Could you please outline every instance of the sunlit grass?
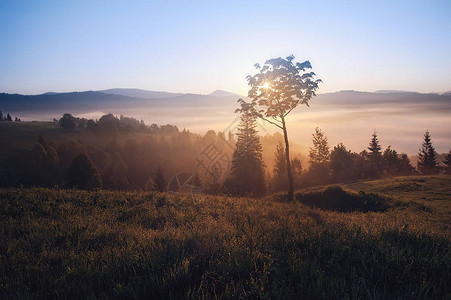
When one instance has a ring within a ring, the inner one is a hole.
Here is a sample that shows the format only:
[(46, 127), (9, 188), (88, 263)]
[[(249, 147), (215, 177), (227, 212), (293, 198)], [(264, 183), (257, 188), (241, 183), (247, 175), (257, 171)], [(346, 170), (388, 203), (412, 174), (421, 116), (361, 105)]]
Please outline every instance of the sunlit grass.
[[(346, 213), (309, 207), (297, 201), (285, 203), (276, 195), (261, 199), (220, 197), (200, 195), (196, 205), (187, 210), (173, 207), (166, 194), (161, 193), (61, 190), (37, 189), (0, 189), (0, 289), (3, 298), (53, 297), (64, 298), (138, 298), (149, 297), (172, 298), (239, 298), (292, 298), (301, 296), (311, 298), (439, 298), (449, 295), (450, 267), (450, 231), (438, 206), (418, 203), (408, 196), (389, 202), (383, 211), (364, 212), (356, 211)], [(377, 192), (377, 186), (389, 183), (383, 181), (356, 184), (340, 188), (352, 194), (351, 190), (377, 193), (384, 199), (389, 195)], [(449, 183), (440, 201), (449, 201), (450, 177), (423, 177), (426, 184), (437, 185), (437, 181)], [(403, 184), (414, 184), (417, 179), (397, 178)], [(303, 194), (324, 192), (328, 188), (315, 188)], [(417, 197), (428, 197), (426, 192), (416, 192)]]

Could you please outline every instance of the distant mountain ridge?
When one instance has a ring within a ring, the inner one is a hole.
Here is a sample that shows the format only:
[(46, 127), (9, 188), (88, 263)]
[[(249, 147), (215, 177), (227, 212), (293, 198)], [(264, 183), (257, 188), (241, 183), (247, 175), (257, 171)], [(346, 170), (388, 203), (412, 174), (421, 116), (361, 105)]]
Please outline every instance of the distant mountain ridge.
[(231, 96), (241, 98), (239, 97), (244, 97), (237, 94), (222, 90), (217, 90), (209, 94), (208, 95), (208, 96), (221, 97), (229, 97)]
[(140, 89), (120, 88), (112, 88), (114, 89), (100, 90), (96, 91), (99, 92), (107, 94), (112, 94), (119, 95), (136, 98), (169, 98), (179, 96), (183, 94), (181, 93), (175, 93), (160, 91), (152, 91)]
[(208, 95), (173, 93), (158, 91), (151, 91), (136, 89), (108, 89), (108, 90), (59, 93), (50, 92), (38, 95), (27, 95), (0, 93), (0, 110), (5, 111), (18, 113), (28, 111), (70, 112), (85, 113), (95, 110), (112, 111), (116, 111), (122, 108), (147, 108), (172, 107), (175, 109), (186, 107), (213, 107), (227, 105), (235, 105), (237, 100), (242, 96), (224, 91), (216, 91)]
[[(237, 99), (245, 97), (222, 90), (217, 90), (207, 95), (174, 93), (136, 89), (127, 89), (119, 88), (97, 91), (92, 91), (61, 93), (50, 92), (38, 95), (27, 95), (0, 93), (0, 109), (4, 112), (41, 111), (75, 111), (81, 113), (97, 110), (107, 111), (122, 108), (134, 108), (138, 109), (145, 108), (173, 107), (175, 109), (199, 107), (221, 107), (225, 111), (233, 111), (237, 106)], [(391, 91), (363, 92), (349, 90), (332, 93), (320, 94), (310, 101), (317, 106), (327, 106), (332, 107), (347, 106), (360, 107), (370, 105), (380, 105), (391, 104), (400, 106), (407, 105), (430, 107), (447, 111), (451, 111), (451, 94), (425, 94), (413, 92)]]

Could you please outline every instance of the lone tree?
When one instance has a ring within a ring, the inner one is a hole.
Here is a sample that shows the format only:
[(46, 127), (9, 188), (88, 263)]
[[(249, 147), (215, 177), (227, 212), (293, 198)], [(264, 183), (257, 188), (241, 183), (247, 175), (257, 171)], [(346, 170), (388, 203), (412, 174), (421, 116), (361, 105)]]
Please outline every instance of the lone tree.
[(280, 57), (267, 60), (262, 67), (258, 64), (253, 65), (258, 69), (258, 73), (253, 76), (247, 76), (248, 85), (252, 88), (248, 91), (248, 96), (252, 101), (248, 103), (239, 98), (238, 103), (242, 106), (235, 112), (247, 112), (277, 127), (283, 131), (285, 144), (285, 153), (287, 165), (288, 187), (288, 200), (293, 200), (294, 184), (289, 152), (289, 144), (286, 121), (287, 115), (300, 104), (308, 105), (311, 98), (316, 95), (315, 92), (321, 80), (314, 80), (315, 73), (305, 71), (312, 68), (309, 61), (299, 62), (294, 62), (294, 56), (290, 55), (284, 59)]
[(68, 186), (72, 187), (76, 187), (82, 189), (92, 189), (97, 188), (101, 186), (101, 182), (97, 171), (89, 159), (85, 154), (78, 154), (72, 161), (66, 173), (68, 182)]
[(421, 173), (426, 175), (438, 173), (438, 169), (437, 154), (432, 144), (431, 137), (428, 130), (427, 130), (424, 136), (424, 141), (423, 139), (422, 147), (419, 151), (419, 160), (417, 166)]
[(226, 181), (225, 185), (228, 191), (235, 195), (242, 195), (261, 196), (265, 194), (265, 178), (264, 167), (262, 152), (263, 152), (256, 128), (256, 120), (255, 116), (243, 113), (241, 119), (238, 129), (236, 145), (233, 154), (231, 171), (231, 175)]

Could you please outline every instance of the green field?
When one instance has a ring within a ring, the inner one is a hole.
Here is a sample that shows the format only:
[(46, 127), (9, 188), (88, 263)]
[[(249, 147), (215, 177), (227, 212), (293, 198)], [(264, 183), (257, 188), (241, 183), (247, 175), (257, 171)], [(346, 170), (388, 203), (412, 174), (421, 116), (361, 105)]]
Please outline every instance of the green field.
[(284, 202), (283, 195), (279, 194), (260, 199), (200, 195), (196, 205), (187, 209), (174, 207), (165, 193), (60, 190), (36, 188), (24, 189), (0, 189), (0, 298), (203, 298), (307, 298), (311, 299), (354, 298), (384, 299), (403, 298), (446, 298), (451, 296), (450, 252), (451, 176), (431, 176), (427, 177), (399, 177), (305, 190), (296, 194), (294, 202)]

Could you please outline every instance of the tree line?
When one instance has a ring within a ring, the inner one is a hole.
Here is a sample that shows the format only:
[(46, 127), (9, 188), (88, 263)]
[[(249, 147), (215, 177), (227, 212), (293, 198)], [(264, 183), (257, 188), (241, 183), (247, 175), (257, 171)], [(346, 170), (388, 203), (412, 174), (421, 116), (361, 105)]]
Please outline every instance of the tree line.
[[(427, 175), (442, 173), (451, 174), (451, 150), (446, 156), (443, 166), (439, 165), (436, 152), (432, 143), (432, 139), (428, 130), (424, 135), (423, 141), (418, 154), (419, 160), (416, 168), (411, 164), (407, 154), (398, 152), (390, 146), (383, 151), (376, 131), (372, 135), (367, 148), (359, 153), (349, 151), (344, 144), (340, 143), (331, 149), (326, 135), (317, 127), (312, 135), (312, 146), (309, 151), (309, 165), (304, 171), (301, 161), (296, 158), (291, 160), (293, 181), (295, 189), (318, 185), (349, 182), (366, 179), (375, 179), (383, 177), (420, 174)], [(224, 191), (229, 194), (238, 195), (261, 196), (266, 189), (270, 192), (286, 191), (289, 187), (284, 145), (280, 142), (277, 146), (274, 156), (274, 167), (266, 177), (262, 157), (261, 145), (257, 134), (255, 117), (243, 115), (241, 119), (236, 146), (233, 156), (231, 176), (224, 182)]]
[[(75, 139), (47, 139), (39, 135), (32, 149), (17, 149), (1, 162), (0, 186), (29, 186), (95, 188), (130, 190), (155, 190), (164, 191), (170, 177), (182, 170), (197, 172), (196, 184), (206, 192), (242, 196), (262, 196), (268, 193), (288, 190), (289, 184), (287, 173), (286, 152), (282, 140), (277, 144), (273, 159), (275, 165), (271, 170), (267, 169), (263, 160), (263, 149), (256, 125), (256, 116), (243, 111), (236, 136), (230, 134), (226, 137), (222, 132), (209, 131), (203, 136), (191, 133), (187, 130), (179, 131), (176, 126), (168, 125), (159, 126), (155, 124), (149, 126), (132, 118), (122, 117), (118, 118), (108, 114), (94, 121), (95, 129), (87, 126), (87, 119), (83, 128), (77, 125), (68, 131), (63, 125), (63, 120), (70, 118), (70, 114), (65, 114), (58, 122), (62, 128), (62, 136), (78, 136), (72, 132), (79, 129), (81, 136)], [(401, 175), (450, 173), (451, 151), (446, 157), (444, 166), (439, 165), (430, 133), (426, 131), (419, 153), (418, 165), (414, 169), (406, 154), (398, 152), (390, 146), (383, 151), (376, 131), (371, 137), (367, 148), (359, 153), (351, 152), (342, 142), (331, 148), (325, 133), (317, 127), (312, 135), (312, 144), (308, 157), (308, 164), (304, 166), (299, 158), (290, 159), (294, 190), (314, 185), (334, 183)], [(208, 174), (202, 173), (194, 159), (204, 149), (213, 143), (222, 151), (229, 151), (231, 164), (229, 169), (222, 173), (212, 172)], [(72, 117), (75, 124), (81, 120)]]
[[(230, 146), (234, 144), (232, 134), (227, 137), (220, 132), (209, 131), (203, 136), (192, 133), (184, 129), (180, 131), (177, 126), (153, 124), (149, 126), (133, 118), (108, 114), (96, 120), (79, 119), (66, 112), (56, 123), (62, 128), (54, 139), (39, 135), (31, 148), (20, 148), (16, 145), (6, 145), (9, 151), (0, 158), (0, 186), (29, 186), (95, 188), (99, 187), (117, 190), (164, 190), (169, 177), (181, 171), (193, 171), (198, 169), (194, 158), (212, 142), (222, 151), (231, 153)], [(199, 175), (205, 189), (209, 189), (211, 177)]]
[[(8, 112), (5, 116), (1, 110), (0, 112), (0, 121), (13, 121), (12, 117)], [(21, 120), (20, 118), (16, 117), (15, 117), (14, 121), (16, 122), (20, 122)]]

